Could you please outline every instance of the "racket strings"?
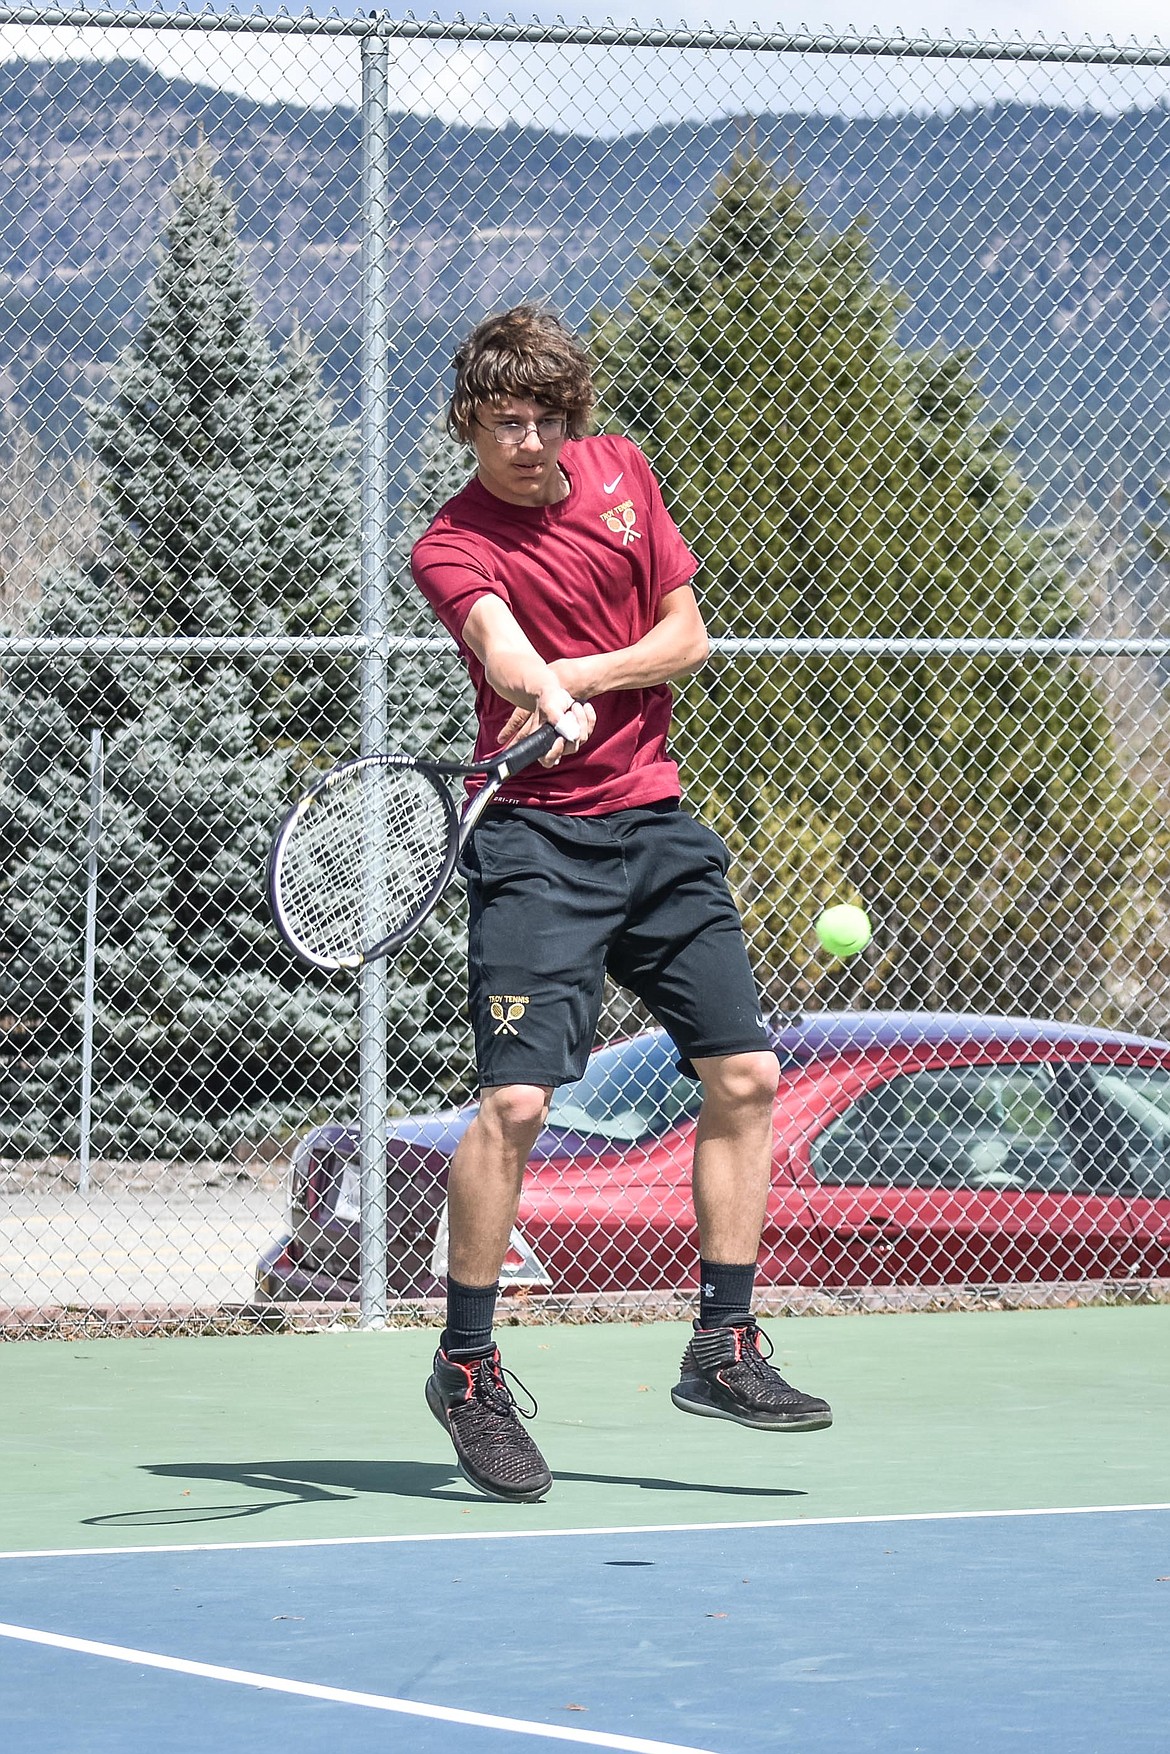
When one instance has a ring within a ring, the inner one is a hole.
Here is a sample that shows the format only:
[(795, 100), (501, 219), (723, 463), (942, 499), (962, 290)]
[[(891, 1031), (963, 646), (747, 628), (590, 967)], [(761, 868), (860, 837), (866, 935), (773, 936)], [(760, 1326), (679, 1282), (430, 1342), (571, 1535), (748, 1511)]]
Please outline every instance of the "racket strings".
[(311, 802), (286, 843), (280, 874), (280, 894), (285, 918), (294, 936), (320, 958), (345, 961), (404, 928), (430, 901), (445, 869), (452, 814), (443, 792), (416, 769), (374, 765), (354, 769)]

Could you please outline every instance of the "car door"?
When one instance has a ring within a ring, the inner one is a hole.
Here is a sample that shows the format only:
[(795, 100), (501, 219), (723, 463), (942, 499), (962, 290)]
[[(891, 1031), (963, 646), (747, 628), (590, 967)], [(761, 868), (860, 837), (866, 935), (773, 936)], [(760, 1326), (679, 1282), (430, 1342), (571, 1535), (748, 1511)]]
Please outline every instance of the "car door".
[(1089, 1124), (1100, 1124), (1094, 1114), (1094, 1105), (1115, 1139), (1112, 1178), (1125, 1199), (1126, 1221), (1134, 1240), (1137, 1255), (1131, 1271), (1135, 1276), (1170, 1277), (1170, 1068), (1113, 1064), (1085, 1069), (1092, 1094), (1086, 1118)]
[(1137, 1256), (1124, 1198), (1078, 1148), (1070, 1127), (1067, 1102), (1052, 1065), (1008, 1065), (931, 1068), (900, 1072), (859, 1096), (808, 1143), (812, 1202), (822, 1284), (929, 1284), (1115, 1276), (1129, 1270)]

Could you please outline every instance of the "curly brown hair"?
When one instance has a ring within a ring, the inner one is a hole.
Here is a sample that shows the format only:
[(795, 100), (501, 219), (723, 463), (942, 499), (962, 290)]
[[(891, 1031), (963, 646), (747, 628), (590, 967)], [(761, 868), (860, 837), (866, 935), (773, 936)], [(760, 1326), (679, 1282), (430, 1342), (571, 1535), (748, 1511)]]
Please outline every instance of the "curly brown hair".
[(450, 432), (465, 443), (471, 443), (476, 407), (507, 397), (529, 399), (566, 415), (568, 436), (578, 438), (586, 433), (595, 399), (590, 362), (582, 344), (551, 309), (533, 305), (521, 305), (482, 320), (458, 348), (454, 356), (455, 380), (446, 420)]

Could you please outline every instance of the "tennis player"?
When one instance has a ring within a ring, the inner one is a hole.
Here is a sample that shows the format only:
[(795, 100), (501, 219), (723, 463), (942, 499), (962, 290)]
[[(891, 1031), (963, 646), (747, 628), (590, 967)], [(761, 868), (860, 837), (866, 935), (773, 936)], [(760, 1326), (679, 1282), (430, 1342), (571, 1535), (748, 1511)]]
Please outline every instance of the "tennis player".
[(456, 352), (449, 429), (475, 451), (476, 475), (442, 509), (412, 550), (414, 581), (458, 646), (475, 688), (480, 756), (542, 724), (571, 720), (578, 734), (510, 782), (471, 836), (462, 865), (469, 892), (469, 1002), (477, 1053), (480, 1106), (450, 1166), (447, 1318), (425, 1397), (450, 1434), (463, 1474), (485, 1493), (507, 1500), (539, 1500), (553, 1483), (543, 1457), (519, 1417), (492, 1334), (499, 1275), (518, 1207), (525, 1167), (557, 1086), (581, 1077), (593, 1044), (607, 971), (663, 1024), (704, 1093), (694, 1149), (693, 1188), (701, 1257), (698, 1314), (672, 1397), (679, 1409), (767, 1430), (810, 1431), (832, 1423), (828, 1404), (789, 1385), (767, 1361), (750, 1307), (770, 1172), (777, 1059), (768, 1042), (736, 908), (725, 881), (729, 855), (719, 837), (681, 808), (679, 774), (667, 751), (672, 682), (704, 664), (709, 643), (691, 583), (697, 564), (670, 516), (645, 456), (622, 436), (586, 436), (594, 397), (586, 351), (551, 311), (524, 305), (482, 321)]

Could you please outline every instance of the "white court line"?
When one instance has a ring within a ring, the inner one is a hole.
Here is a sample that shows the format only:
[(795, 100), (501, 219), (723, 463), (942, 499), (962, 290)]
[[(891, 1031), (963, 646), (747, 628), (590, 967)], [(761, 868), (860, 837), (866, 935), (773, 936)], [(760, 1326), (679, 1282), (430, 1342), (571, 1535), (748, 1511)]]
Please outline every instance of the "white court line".
[(1170, 1502), (1126, 1504), (947, 1511), (745, 1521), (654, 1525), (623, 1525), (550, 1529), (475, 1530), (345, 1537), (311, 1537), (286, 1540), (141, 1545), (87, 1548), (0, 1551), (0, 1561), (49, 1558), (76, 1558), (204, 1552), (208, 1553), (466, 1541), (605, 1537), (771, 1529), (858, 1526), (939, 1521), (1097, 1515), (1170, 1511)]
[(179, 1658), (0, 1622), (0, 1636), (154, 1668), (276, 1692), (410, 1716), (567, 1742), (586, 1747), (618, 1750), (628, 1754), (713, 1754), (713, 1751), (649, 1739), (550, 1725), (307, 1682)]

